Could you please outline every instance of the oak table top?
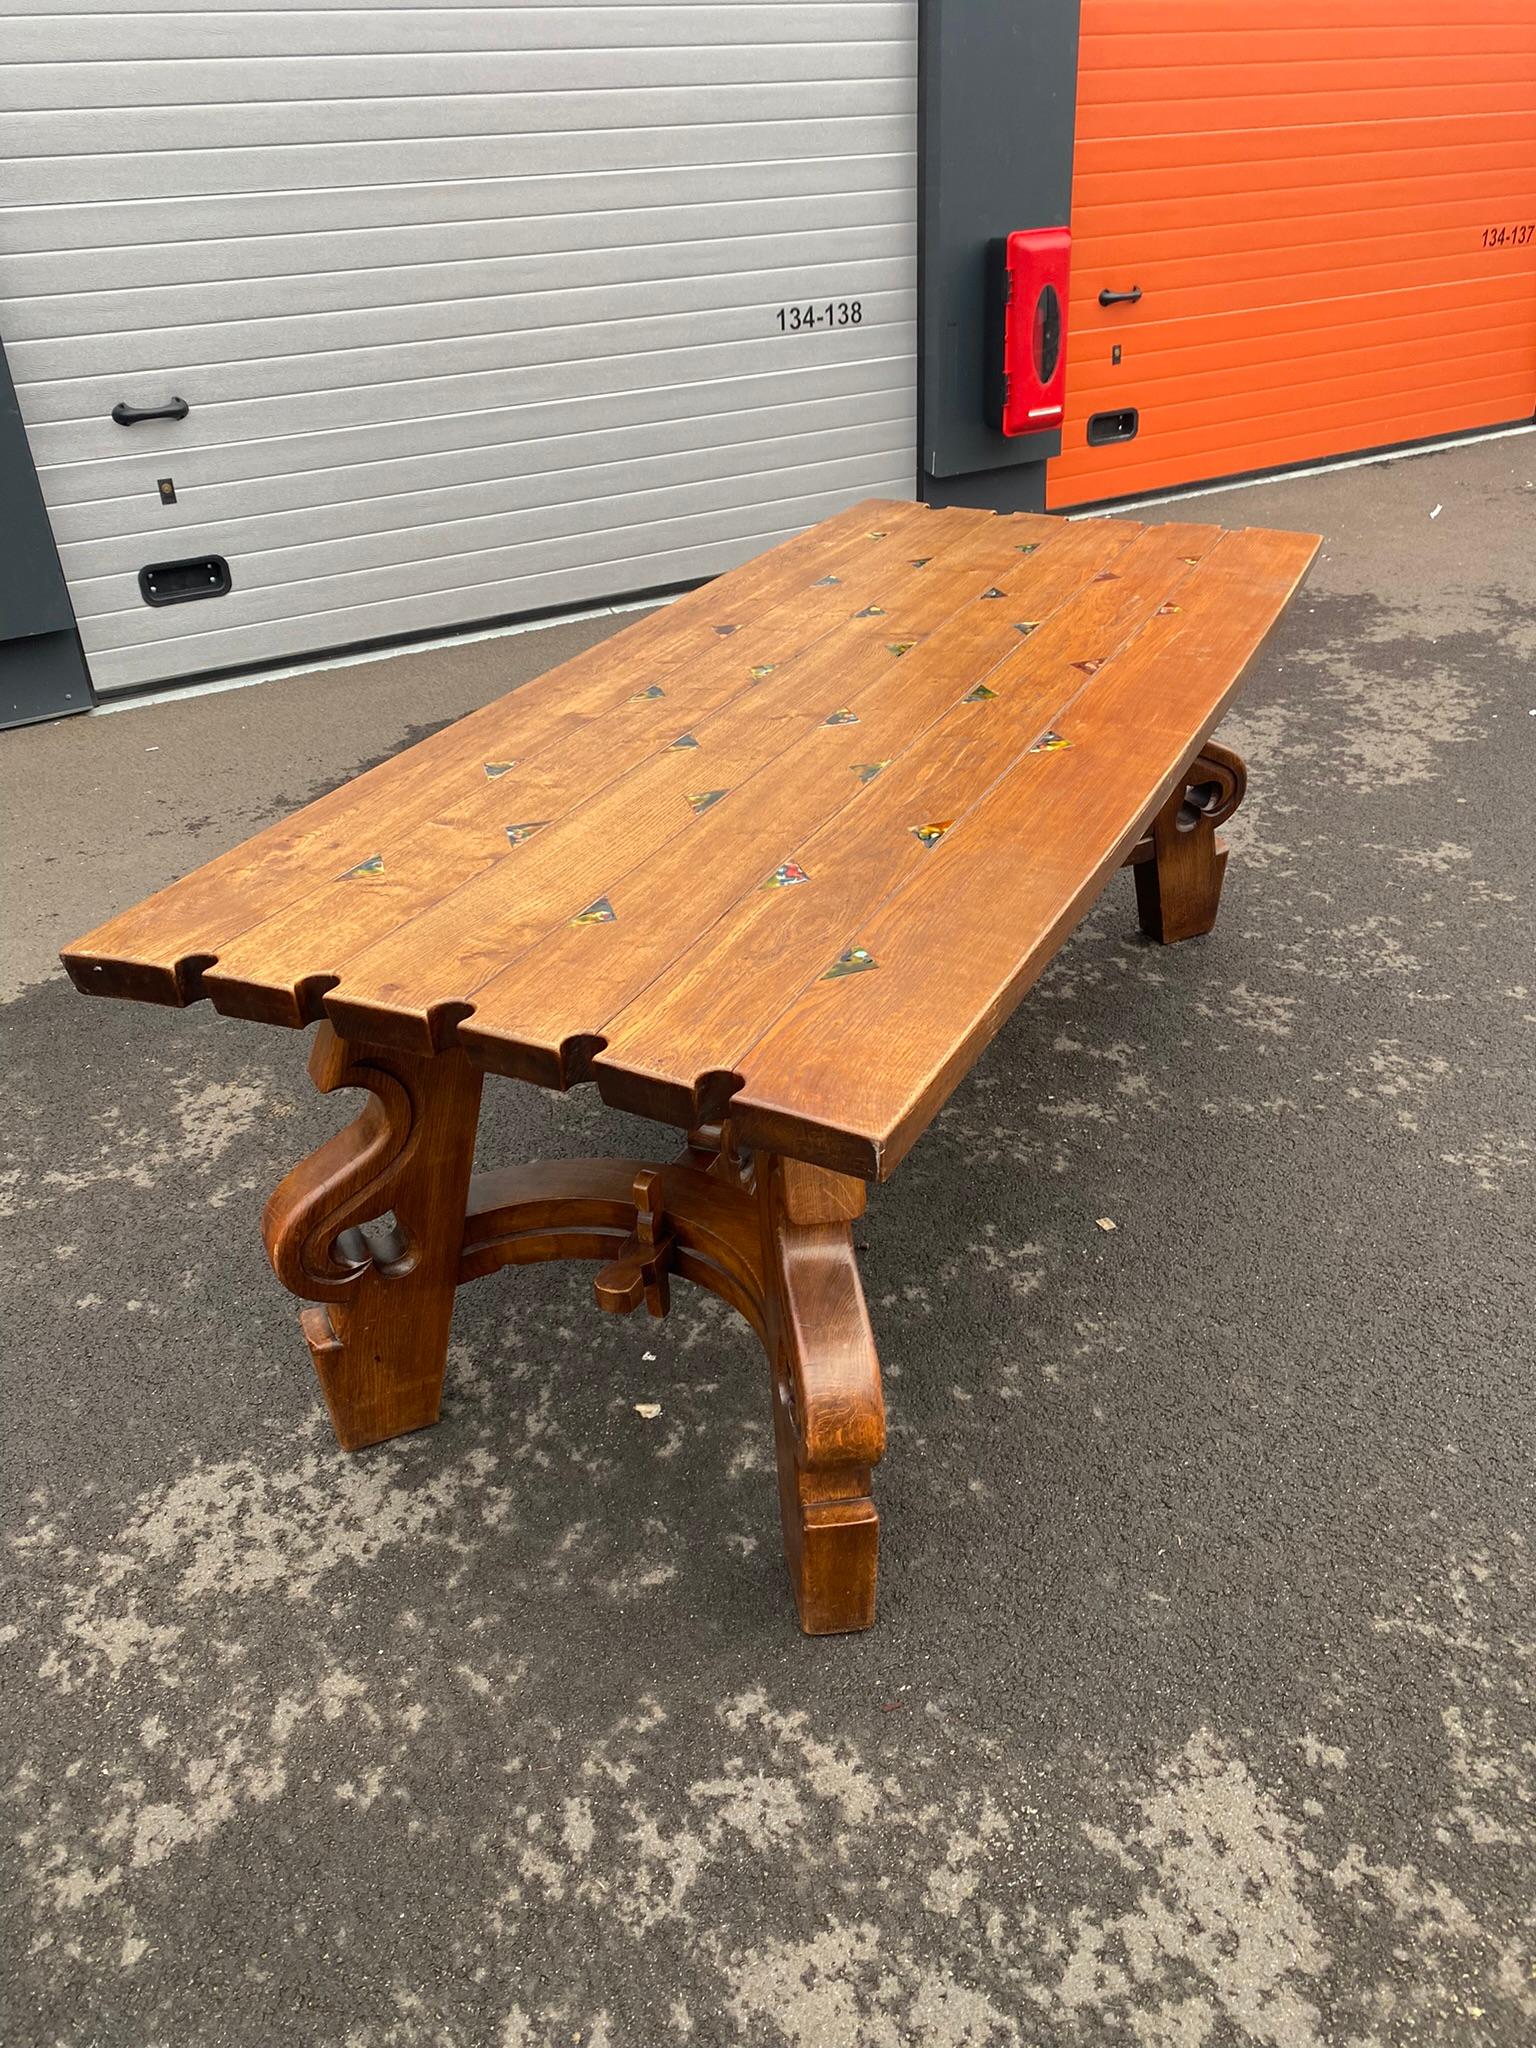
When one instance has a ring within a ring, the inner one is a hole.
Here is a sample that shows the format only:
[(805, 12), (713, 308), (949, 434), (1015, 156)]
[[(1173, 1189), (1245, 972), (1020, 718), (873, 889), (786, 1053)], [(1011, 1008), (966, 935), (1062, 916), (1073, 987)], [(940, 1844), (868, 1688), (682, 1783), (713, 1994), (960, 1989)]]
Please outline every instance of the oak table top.
[(611, 1104), (687, 1128), (728, 1112), (738, 1139), (851, 1175), (881, 1179), (892, 1170), (1122, 860), (1213, 726), (1316, 551), (1312, 535), (1108, 519), (1081, 522), (867, 501), (690, 594), (312, 804), (80, 939), (63, 957), (80, 989), (297, 1026), (326, 1016), (343, 1037), (425, 1054), (461, 1047), (477, 1067), (557, 1088), (590, 1078)]

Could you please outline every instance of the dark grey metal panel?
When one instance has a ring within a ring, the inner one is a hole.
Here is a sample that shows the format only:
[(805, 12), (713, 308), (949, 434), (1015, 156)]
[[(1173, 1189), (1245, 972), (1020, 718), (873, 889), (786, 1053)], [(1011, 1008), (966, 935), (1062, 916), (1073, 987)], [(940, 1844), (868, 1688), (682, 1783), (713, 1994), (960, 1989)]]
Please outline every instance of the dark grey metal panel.
[[(923, 501), (937, 508), (952, 506), (979, 508), (1001, 513), (1042, 513), (1046, 508), (1046, 465), (1039, 449), (1040, 442), (1056, 444), (1060, 437), (1054, 433), (1029, 437), (1029, 446), (1037, 451), (1033, 458), (994, 468), (941, 477), (923, 476)], [(1054, 444), (1042, 452), (1056, 453)]]
[[(986, 424), (983, 390), (986, 244), (1017, 229), (1063, 225), (1070, 220), (1079, 14), (1078, 0), (923, 0), (920, 33), (919, 114), (919, 427), (921, 494), (930, 501), (1025, 509), (1018, 495), (1043, 503), (1044, 459), (1060, 450), (1058, 432), (1008, 439)], [(1008, 472), (1028, 465), (1039, 470), (1037, 479), (1009, 488)]]
[(90, 709), (95, 699), (77, 633), (73, 626), (66, 629), (0, 641), (0, 730), (53, 719)]
[(74, 617), (42, 499), (3, 347), (0, 343), (0, 530), (6, 536), (0, 550), (0, 639), (73, 627)]
[(0, 729), (91, 708), (94, 698), (62, 569), (43, 501), (4, 352), (0, 344)]

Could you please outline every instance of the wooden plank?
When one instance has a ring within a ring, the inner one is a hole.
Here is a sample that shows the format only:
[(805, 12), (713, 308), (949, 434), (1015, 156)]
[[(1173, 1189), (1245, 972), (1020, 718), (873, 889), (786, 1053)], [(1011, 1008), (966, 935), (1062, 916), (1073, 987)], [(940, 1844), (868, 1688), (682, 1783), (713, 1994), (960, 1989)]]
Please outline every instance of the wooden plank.
[(176, 1005), (200, 998), (200, 970), (237, 933), (313, 887), (318, 874), (328, 873), (359, 812), (399, 816), (431, 802), (456, 779), (463, 759), (504, 759), (510, 732), (551, 738), (579, 723), (584, 708), (604, 700), (616, 677), (684, 657), (699, 631), (725, 601), (737, 616), (764, 610), (822, 571), (823, 556), (853, 559), (885, 543), (867, 541), (868, 532), (884, 530), (895, 547), (904, 529), (932, 516), (926, 508), (870, 499), (635, 623), (614, 637), (326, 795), (85, 935), (61, 956), (78, 987), (91, 992)]
[(295, 1026), (317, 1016), (321, 993), (336, 977), (373, 976), (391, 1017), (414, 1003), (419, 1027), (399, 1038), (430, 1049), (428, 1017), (493, 972), (531, 919), (528, 943), (560, 913), (566, 888), (586, 888), (565, 916), (594, 900), (615, 847), (669, 835), (692, 817), (689, 792), (729, 787), (789, 743), (796, 677), (809, 674), (836, 697), (836, 672), (862, 660), (876, 670), (892, 664), (887, 642), (896, 621), (909, 619), (914, 635), (942, 619), (958, 600), (940, 572), (954, 550), (997, 528), (990, 514), (937, 512), (921, 523), (925, 543), (937, 549), (926, 569), (882, 546), (744, 623), (717, 617), (693, 634), (689, 658), (613, 682), (599, 711), (542, 748), (509, 734), (509, 772), (493, 780), (472, 756), (460, 761), (449, 804), (416, 820), (368, 815), (312, 892), (235, 938), (203, 980), (205, 993), (224, 1012)]
[(933, 860), (878, 910), (838, 934), (844, 946), (862, 946), (877, 965), (869, 971), (827, 979), (836, 952), (739, 1063), (741, 1086), (730, 1102), (731, 1120), (745, 1143), (790, 1150), (836, 1170), (886, 1177), (1096, 897), (1233, 696), (1244, 668), (1292, 595), (1320, 543), (1311, 535), (1251, 531), (1226, 536), (1191, 583), (1181, 608), (1153, 619), (1122, 659), (1110, 664), (1072, 707), (1065, 750), (1029, 756), (934, 852)]
[[(1025, 640), (988, 681), (996, 693), (977, 699), (964, 672), (952, 681), (948, 713), (826, 826), (790, 851), (806, 883), (781, 890), (755, 888), (604, 1029), (605, 1048), (592, 1065), (604, 1098), (648, 1116), (685, 1125), (710, 1118), (734, 1085), (739, 1062), (794, 992), (835, 959), (858, 927), (899, 884), (920, 874), (988, 789), (1038, 741), (1068, 701), (1143, 628), (1219, 538), (1218, 528), (1167, 527), (1148, 530)], [(936, 950), (929, 968), (947, 976), (948, 958)]]
[[(993, 600), (977, 598), (886, 676), (899, 695), (880, 682), (844, 690), (841, 701), (857, 713), (859, 724), (814, 728), (684, 834), (676, 835), (605, 889), (622, 911), (611, 926), (577, 926), (564, 922), (474, 992), (474, 1014), (459, 1025), (458, 1038), (480, 1063), (496, 1071), (562, 1088), (582, 1079), (607, 1021), (642, 992), (692, 941), (772, 873), (826, 821), (860, 799), (878, 762), (894, 760), (956, 702), (957, 676), (980, 683), (1018, 653), (1011, 620), (1000, 637)], [(1103, 521), (1058, 529), (1058, 537), (1031, 559), (1030, 606), (1045, 616), (1076, 595), (1085, 580), (1117, 558), (1140, 529), (1127, 522)], [(692, 923), (663, 916), (664, 907), (686, 897)]]
[[(618, 878), (680, 834), (691, 836), (718, 807), (728, 834), (744, 809), (731, 798), (755, 773), (813, 731), (846, 732), (832, 721), (865, 686), (893, 692), (952, 612), (1020, 560), (1020, 533), (1043, 532), (1047, 548), (1065, 544), (1060, 524), (989, 520), (983, 529), (910, 571), (910, 582), (884, 605), (863, 607), (799, 659), (791, 661), (688, 730), (694, 747), (665, 747), (512, 853), (345, 963), (339, 985), (324, 996), (325, 1011), (345, 1030), (358, 1029), (363, 1015), (398, 1044), (418, 1046), (447, 1042), (479, 988), (526, 948), (598, 902), (608, 901)], [(702, 926), (701, 896), (692, 879), (646, 902), (644, 915), (668, 935), (668, 951), (680, 951)], [(241, 986), (226, 988), (220, 972), (207, 978), (213, 1002), (249, 1014), (268, 999), (243, 961), (230, 964)], [(285, 1015), (291, 1000), (287, 984), (266, 966), (261, 971)], [(537, 821), (550, 805), (526, 798), (523, 814)], [(299, 999), (314, 1002), (319, 992), (312, 983)], [(852, 583), (837, 595), (847, 613)], [(777, 785), (760, 800), (776, 806)]]

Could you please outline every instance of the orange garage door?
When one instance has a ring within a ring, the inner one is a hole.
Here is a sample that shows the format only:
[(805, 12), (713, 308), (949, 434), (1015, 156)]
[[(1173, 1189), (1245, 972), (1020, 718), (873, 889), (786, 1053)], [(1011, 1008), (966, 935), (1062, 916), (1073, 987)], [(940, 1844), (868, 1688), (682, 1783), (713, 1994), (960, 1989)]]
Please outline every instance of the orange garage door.
[[(1049, 503), (1061, 507), (1527, 418), (1536, 410), (1536, 0), (1083, 0), (1073, 211), (1073, 276), (1063, 453), (1049, 467)], [(1099, 294), (1140, 291), (1139, 299), (1101, 306)]]

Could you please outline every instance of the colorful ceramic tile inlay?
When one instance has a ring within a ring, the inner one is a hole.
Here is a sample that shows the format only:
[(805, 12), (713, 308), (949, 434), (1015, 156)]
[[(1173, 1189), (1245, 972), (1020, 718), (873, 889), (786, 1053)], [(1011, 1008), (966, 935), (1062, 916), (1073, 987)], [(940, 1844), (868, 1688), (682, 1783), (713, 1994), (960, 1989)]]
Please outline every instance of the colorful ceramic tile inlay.
[(1007, 594), (998, 587), (994, 586), (987, 589), (981, 593), (982, 599), (987, 600), (1001, 599)]
[(1072, 663), (1073, 667), (1088, 676), (1094, 676), (1103, 665), (1103, 658), (1093, 658), (1093, 659)]
[(886, 650), (894, 656), (899, 658), (909, 651), (916, 643), (910, 640), (893, 643), (886, 643)]
[(852, 770), (861, 784), (867, 784), (877, 777), (889, 764), (889, 760), (874, 762), (863, 762), (853, 764)]
[(837, 960), (822, 976), (822, 980), (832, 980), (875, 969), (879, 964), (863, 946), (854, 946), (844, 951)]
[(1016, 551), (1024, 555), (1030, 555), (1038, 549), (1039, 543), (1030, 543), (1020, 545)]
[(885, 530), (876, 530), (868, 533), (866, 537), (873, 541), (880, 541), (887, 537)]
[(977, 684), (961, 701), (967, 703), (988, 701), (995, 699), (997, 693), (984, 684)]
[(341, 874), (337, 879), (346, 880), (372, 877), (382, 873), (384, 866), (383, 855), (377, 854), (372, 856)]
[(1071, 742), (1060, 734), (1053, 730), (1048, 730), (1028, 749), (1032, 753), (1063, 750), (1071, 746)]
[(950, 828), (953, 823), (953, 819), (931, 822), (911, 828), (912, 835), (926, 848), (930, 848), (938, 842)]
[(628, 701), (634, 702), (643, 701), (651, 701), (662, 698), (666, 695), (662, 686), (654, 683), (633, 694)]
[(509, 843), (514, 847), (524, 843), (547, 825), (549, 821), (533, 821), (524, 823), (509, 825), (505, 828)]
[(920, 558), (911, 558), (908, 566), (917, 567), (927, 566), (932, 557), (922, 557)]
[(600, 897), (570, 921), (573, 926), (596, 925), (616, 921), (616, 914), (608, 898)]
[(859, 722), (858, 715), (849, 708), (841, 708), (829, 716), (823, 723), (828, 726), (836, 726), (847, 725)]
[(1182, 607), (1176, 604), (1169, 602), (1159, 607), (1156, 616), (1167, 616), (1181, 613)]
[(886, 615), (884, 608), (874, 605), (869, 605), (854, 614), (854, 618), (865, 618), (882, 617)]
[(729, 637), (735, 634), (740, 628), (735, 624), (715, 625), (713, 631), (719, 637)]
[(498, 779), (508, 773), (518, 765), (518, 760), (513, 760), (483, 763), (486, 779)]
[(1037, 630), (1039, 622), (1035, 621), (1021, 621), (1015, 623), (1015, 630), (1021, 637), (1027, 637)]
[(727, 794), (727, 790), (723, 788), (692, 793), (687, 796), (687, 801), (696, 816), (709, 809)]
[(777, 664), (761, 664), (753, 666), (748, 672), (753, 680), (761, 680), (775, 672)]
[(685, 732), (669, 743), (669, 750), (683, 750), (698, 749), (700, 744), (691, 732)]
[(779, 865), (762, 886), (766, 889), (775, 889), (784, 888), (807, 882), (810, 878), (808, 872), (797, 862), (789, 861)]
[(1119, 573), (1107, 568), (1095, 574), (1091, 581), (1095, 583), (1111, 580), (1119, 580)]
[(840, 586), (840, 578), (830, 574), (816, 580), (811, 587), (831, 587)]

